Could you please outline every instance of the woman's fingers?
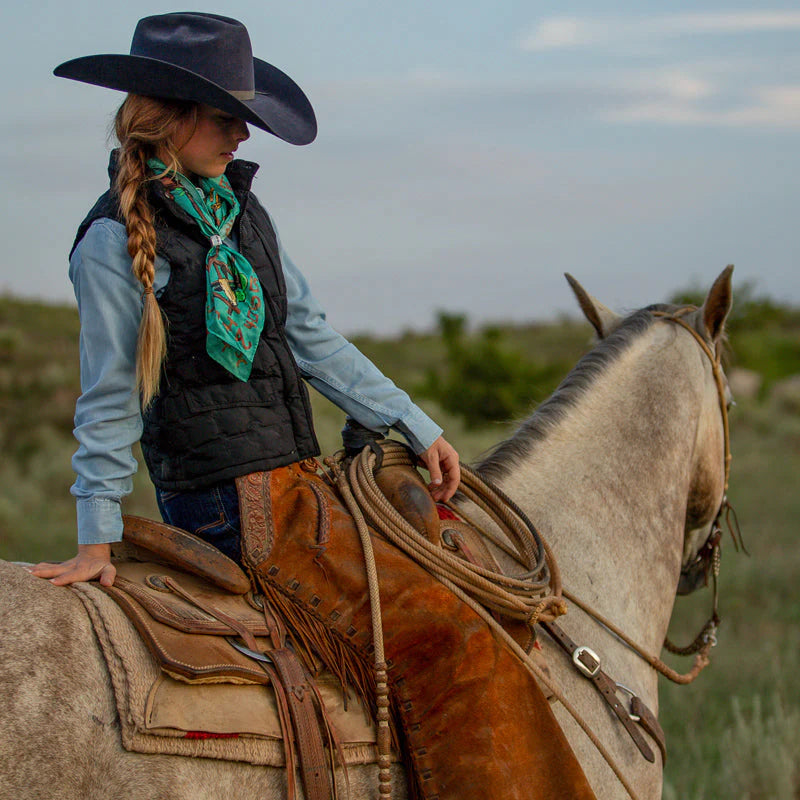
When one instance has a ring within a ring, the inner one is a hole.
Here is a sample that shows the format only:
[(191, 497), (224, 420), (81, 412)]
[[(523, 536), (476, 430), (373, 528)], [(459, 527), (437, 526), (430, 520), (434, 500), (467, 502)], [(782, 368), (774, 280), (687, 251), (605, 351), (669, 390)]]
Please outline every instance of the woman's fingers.
[(457, 451), (441, 436), (426, 450), (420, 456), (430, 474), (431, 480), (429, 487), (432, 497), (438, 502), (445, 502), (451, 498), (456, 491), (460, 482), (460, 476), (459, 457)]
[(443, 482), (442, 489), (444, 501), (449, 500), (456, 492), (460, 483), (460, 471), (459, 458), (457, 453), (451, 446), (450, 451), (442, 461), (443, 469)]
[(109, 563), (104, 567), (99, 576), (99, 582), (105, 586), (112, 586), (116, 576), (116, 570), (115, 566)]
[(73, 558), (68, 561), (62, 562), (42, 562), (26, 568), (30, 573), (38, 577), (45, 578), (50, 578), (55, 577), (70, 571), (73, 567), (75, 559)]
[(78, 549), (78, 555), (66, 561), (60, 563), (42, 562), (26, 569), (36, 577), (50, 580), (54, 585), (63, 586), (79, 581), (85, 581), (99, 579), (101, 584), (107, 586), (112, 585), (116, 575), (116, 569), (110, 562), (110, 544), (80, 545)]
[(426, 466), (430, 476), (430, 483), (429, 485), (431, 488), (440, 486), (442, 482), (442, 471), (437, 451), (431, 452), (426, 462)]
[(112, 586), (116, 573), (116, 569), (111, 563), (99, 561), (85, 562), (78, 564), (71, 570), (50, 579), (50, 582), (58, 586), (64, 586), (75, 582), (99, 579), (100, 583), (105, 586)]

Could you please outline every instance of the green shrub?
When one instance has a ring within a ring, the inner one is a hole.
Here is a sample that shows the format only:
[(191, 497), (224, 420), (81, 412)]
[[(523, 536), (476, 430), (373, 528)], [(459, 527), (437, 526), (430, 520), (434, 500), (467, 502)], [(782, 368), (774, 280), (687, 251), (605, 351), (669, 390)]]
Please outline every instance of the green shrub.
[(720, 745), (722, 756), (722, 785), (739, 787), (741, 800), (794, 800), (800, 796), (800, 740), (797, 734), (800, 729), (800, 708), (796, 705), (787, 705), (776, 693), (769, 698), (765, 707), (758, 695), (749, 703), (743, 703), (736, 697), (732, 698), (732, 725), (724, 732)]
[(422, 395), (435, 400), (446, 411), (462, 417), (467, 428), (475, 428), (489, 423), (507, 421), (521, 415), (530, 408), (533, 398), (541, 398), (553, 391), (566, 370), (565, 365), (558, 361), (532, 362), (518, 350), (506, 344), (507, 337), (499, 326), (487, 326), (473, 336), (466, 336), (466, 316), (440, 312), (438, 320), (440, 334), (446, 349), (446, 363), (441, 367), (428, 368), (425, 382), (418, 387)]

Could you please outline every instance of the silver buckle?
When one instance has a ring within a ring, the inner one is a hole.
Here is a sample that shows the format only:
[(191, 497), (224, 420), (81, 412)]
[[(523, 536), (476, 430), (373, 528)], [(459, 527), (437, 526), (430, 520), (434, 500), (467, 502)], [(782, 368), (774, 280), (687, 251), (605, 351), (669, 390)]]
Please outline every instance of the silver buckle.
[[(574, 652), (572, 656), (572, 660), (579, 671), (588, 678), (593, 678), (600, 671), (601, 661), (597, 654), (592, 650), (585, 646), (580, 646)], [(590, 657), (595, 662), (593, 667), (587, 666), (580, 658), (585, 655)]]
[(703, 635), (703, 642), (710, 645), (712, 647), (716, 647), (718, 643), (716, 633), (717, 629), (717, 625), (712, 625), (707, 632)]

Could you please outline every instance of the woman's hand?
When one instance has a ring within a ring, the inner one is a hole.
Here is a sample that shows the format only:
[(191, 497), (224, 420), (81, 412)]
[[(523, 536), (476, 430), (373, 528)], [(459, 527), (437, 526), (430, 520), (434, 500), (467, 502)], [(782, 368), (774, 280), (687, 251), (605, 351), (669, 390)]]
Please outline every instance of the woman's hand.
[(446, 502), (454, 495), (460, 482), (460, 476), (459, 457), (457, 452), (441, 435), (432, 445), (419, 456), (430, 473), (431, 481), (428, 487), (434, 500), (438, 502)]
[(29, 568), (28, 571), (35, 576), (48, 579), (55, 585), (61, 586), (80, 581), (86, 581), (98, 578), (101, 584), (105, 586), (112, 586), (117, 571), (110, 561), (111, 553), (111, 546), (108, 542), (103, 544), (78, 545), (78, 554), (70, 560), (56, 564), (43, 562)]

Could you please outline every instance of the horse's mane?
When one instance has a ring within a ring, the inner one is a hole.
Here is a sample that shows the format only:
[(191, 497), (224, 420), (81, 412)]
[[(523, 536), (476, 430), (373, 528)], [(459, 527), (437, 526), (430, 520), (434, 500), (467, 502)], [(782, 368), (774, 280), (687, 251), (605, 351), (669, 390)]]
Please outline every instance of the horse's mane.
[(679, 307), (671, 304), (655, 304), (632, 313), (623, 320), (618, 328), (601, 341), (579, 361), (550, 397), (522, 422), (510, 438), (499, 443), (477, 466), (477, 471), (485, 478), (496, 481), (508, 475), (514, 465), (524, 459), (541, 440), (561, 421), (601, 374), (629, 348), (633, 341), (650, 328), (656, 318), (651, 312), (658, 311), (674, 312)]

